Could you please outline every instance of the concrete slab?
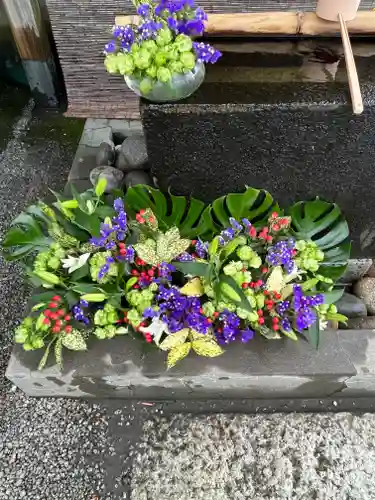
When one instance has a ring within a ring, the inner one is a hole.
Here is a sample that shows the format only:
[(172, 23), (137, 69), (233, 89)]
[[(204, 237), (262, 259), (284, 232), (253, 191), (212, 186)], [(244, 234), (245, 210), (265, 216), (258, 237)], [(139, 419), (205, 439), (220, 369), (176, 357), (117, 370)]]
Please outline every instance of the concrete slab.
[(144, 354), (141, 342), (131, 338), (116, 338), (110, 341), (92, 341), (88, 352), (80, 353), (65, 352), (64, 368), (62, 374), (56, 366), (49, 366), (42, 373), (36, 370), (41, 352), (24, 352), (19, 346), (15, 347), (7, 372), (7, 377), (30, 396), (109, 397), (161, 400), (184, 399), (289, 398), (323, 398), (339, 393), (346, 387), (346, 381), (357, 374), (346, 352), (339, 344), (336, 332), (330, 331), (325, 334), (319, 351), (302, 341), (297, 343), (287, 340), (268, 342), (260, 338), (245, 346), (239, 344), (230, 346), (223, 356), (211, 359), (191, 355), (170, 371), (165, 369), (165, 356), (155, 349)]

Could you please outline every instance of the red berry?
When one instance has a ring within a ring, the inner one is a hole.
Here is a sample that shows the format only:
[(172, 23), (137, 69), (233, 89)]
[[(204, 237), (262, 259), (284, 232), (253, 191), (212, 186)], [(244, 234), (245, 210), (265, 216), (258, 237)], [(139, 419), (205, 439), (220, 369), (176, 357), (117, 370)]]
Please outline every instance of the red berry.
[(59, 319), (58, 318), (58, 314), (54, 312), (55, 313), (51, 313), (50, 315), (50, 319), (55, 320)]
[(52, 300), (55, 301), (60, 301), (61, 299), (62, 298), (58, 295), (56, 295), (52, 297)]
[(268, 272), (268, 268), (264, 267), (266, 268), (262, 268), (261, 271), (263, 273), (267, 273)]
[(269, 230), (268, 227), (264, 227), (262, 230), (263, 233), (266, 234), (267, 234)]
[(138, 276), (139, 274), (140, 273), (136, 270), (134, 268), (131, 272), (132, 275), (134, 276)]
[(196, 245), (197, 241), (198, 240), (192, 240), (191, 244), (192, 242), (192, 245)]
[(138, 289), (141, 287), (137, 284), (136, 283), (133, 287), (133, 288)]
[(125, 244), (122, 242), (121, 242), (118, 244), (119, 248), (125, 248)]
[(269, 304), (266, 306), (268, 310), (271, 310), (273, 307), (273, 305), (271, 304)]
[(214, 318), (217, 318), (219, 316), (219, 312), (214, 312), (213, 314)]
[(257, 286), (261, 286), (263, 283), (263, 281), (262, 280), (258, 280), (256, 283)]
[(249, 288), (254, 288), (255, 287), (255, 283), (254, 282), (250, 282), (249, 286), (251, 287)]
[(143, 277), (147, 276), (147, 275), (146, 271), (143, 271), (139, 274)]
[(258, 316), (263, 316), (263, 310), (261, 309), (260, 308), (257, 312)]
[(63, 319), (66, 321), (70, 321), (71, 317), (70, 315), (66, 315), (66, 317), (65, 315)]
[(148, 343), (152, 343), (152, 341), (153, 341), (151, 336), (147, 338), (146, 339), (147, 344)]
[(119, 251), (120, 255), (126, 255), (127, 251), (125, 248), (121, 248)]
[(72, 326), (70, 325), (66, 325), (64, 329), (66, 333), (70, 333), (72, 330)]
[(207, 322), (210, 323), (212, 323), (212, 319), (208, 318), (207, 317)]
[(51, 322), (50, 321), (48, 318), (46, 318), (43, 320), (43, 324), (48, 325), (50, 325)]
[(268, 242), (272, 242), (273, 239), (272, 236), (268, 235), (266, 237), (266, 241)]
[(281, 297), (281, 294), (279, 293), (275, 293), (274, 296), (278, 301)]
[(272, 218), (277, 218), (278, 216), (278, 212), (273, 212), (271, 215)]
[(280, 230), (280, 228), (279, 224), (274, 224), (272, 227), (273, 230), (276, 231), (276, 232)]
[(139, 212), (140, 215), (144, 215), (146, 211), (145, 209), (141, 209)]
[(293, 249), (292, 254), (294, 257), (297, 253), (297, 251), (295, 250), (294, 251)]
[(59, 309), (58, 311), (57, 309), (57, 314), (60, 316), (64, 316), (66, 312), (64, 309)]
[(140, 223), (144, 223), (145, 221), (145, 219), (138, 214), (136, 216), (136, 220)]
[(48, 305), (49, 308), (55, 308), (59, 305), (55, 302), (50, 302)]
[(62, 323), (60, 320), (57, 320), (55, 324), (56, 325), (54, 326), (61, 327)]
[(279, 322), (279, 318), (277, 317), (273, 317), (272, 321), (274, 322), (272, 323), (278, 323)]
[(249, 284), (248, 283), (244, 283), (241, 285), (243, 289), (244, 289), (248, 288)]
[(288, 225), (289, 222), (288, 219), (282, 219), (278, 222), (283, 226)]
[(60, 327), (56, 326), (55, 326), (52, 328), (52, 332), (55, 333), (59, 333), (60, 331)]
[(266, 297), (267, 296), (269, 295), (269, 291), (268, 290), (264, 290), (263, 293)]
[(140, 325), (141, 327), (145, 327), (146, 325), (146, 323), (145, 322), (141, 322)]
[(148, 220), (150, 224), (153, 224), (155, 222), (155, 218), (151, 216), (150, 216)]
[(149, 271), (147, 272), (150, 277), (153, 277), (155, 273), (154, 274), (154, 270), (150, 269), (151, 270), (147, 270)]
[(45, 317), (49, 317), (51, 313), (52, 312), (48, 309), (46, 309), (43, 313)]
[(262, 317), (261, 317), (258, 319), (258, 323), (262, 325), (263, 323), (264, 325), (265, 319)]
[(199, 312), (201, 313), (199, 314), (204, 314), (204, 312), (203, 308), (200, 308)]
[(275, 323), (272, 327), (274, 331), (278, 331), (279, 330), (279, 326), (276, 324)]
[(249, 231), (249, 235), (252, 237), (256, 237), (257, 233), (255, 228), (253, 227), (251, 227)]

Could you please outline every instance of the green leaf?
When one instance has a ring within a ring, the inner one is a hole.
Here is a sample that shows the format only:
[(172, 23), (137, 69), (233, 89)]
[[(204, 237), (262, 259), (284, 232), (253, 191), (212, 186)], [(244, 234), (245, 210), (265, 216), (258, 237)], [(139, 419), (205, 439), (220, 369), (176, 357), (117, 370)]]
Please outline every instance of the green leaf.
[(145, 185), (137, 185), (128, 189), (125, 198), (125, 202), (127, 210), (134, 215), (138, 210), (150, 208), (157, 218), (161, 229), (171, 228), (176, 225), (179, 228), (181, 236), (185, 238), (192, 238), (212, 234), (215, 230), (215, 226), (211, 217), (209, 208), (201, 201), (191, 198), (189, 199), (183, 196), (176, 196), (169, 193), (163, 194), (158, 190)]
[(81, 211), (77, 211), (74, 218), (74, 222), (76, 225), (89, 232), (92, 236), (97, 237), (100, 235), (100, 230), (101, 222), (97, 214), (93, 214), (89, 215)]
[(95, 187), (95, 192), (98, 197), (102, 196), (104, 193), (105, 189), (107, 185), (107, 180), (104, 178), (99, 178), (99, 179)]
[(189, 330), (190, 329), (186, 328), (174, 333), (172, 333), (168, 335), (164, 341), (159, 344), (159, 348), (165, 351), (171, 349), (172, 349), (185, 343), (186, 340), (189, 334)]
[(79, 300), (80, 296), (78, 293), (75, 293), (71, 290), (67, 292), (65, 296), (65, 299), (68, 304), (70, 310), (74, 305), (76, 305)]
[(332, 321), (337, 321), (342, 323), (346, 323), (348, 321), (348, 317), (345, 316), (345, 315), (338, 313), (330, 313), (328, 312), (326, 316), (326, 319)]
[(83, 351), (87, 349), (87, 346), (85, 341), (83, 337), (79, 331), (73, 329), (70, 334), (65, 334), (62, 338), (62, 342), (63, 346), (70, 350), (79, 351)]
[(198, 355), (208, 357), (215, 357), (220, 355), (224, 353), (224, 351), (215, 341), (211, 340), (197, 340), (192, 342), (192, 348)]
[(277, 332), (272, 330), (265, 326), (262, 326), (260, 329), (260, 334), (269, 340), (277, 340), (281, 338), (281, 335)]
[[(249, 312), (252, 312), (252, 308), (246, 296), (243, 291), (232, 277), (221, 273), (219, 283), (221, 292), (228, 298), (232, 301), (236, 303), (240, 308), (244, 309)], [(232, 294), (231, 292), (229, 296), (229, 289), (232, 289)], [(222, 284), (226, 285), (223, 292), (223, 288)], [(239, 297), (236, 299), (235, 297)]]
[(61, 370), (63, 365), (62, 350), (62, 337), (59, 337), (56, 343), (55, 342), (55, 347), (54, 351), (55, 357), (56, 362), (60, 368)]
[(131, 277), (126, 283), (125, 287), (126, 291), (130, 290), (133, 286), (134, 285), (137, 283), (138, 279), (137, 277)]
[(46, 305), (46, 302), (41, 302), (37, 304), (32, 307), (31, 310), (33, 312), (37, 311), (42, 308)]
[(51, 346), (55, 340), (54, 338), (48, 345), (40, 362), (38, 366), (38, 370), (41, 371), (43, 370), (47, 362), (49, 355)]
[(267, 221), (272, 211), (279, 211), (279, 207), (275, 204), (271, 195), (266, 191), (248, 187), (244, 193), (232, 193), (217, 199), (212, 204), (211, 213), (219, 230), (230, 226), (229, 218), (232, 217), (239, 221), (244, 217), (254, 224), (260, 225)]
[(189, 353), (191, 348), (191, 342), (187, 342), (183, 344), (173, 348), (169, 351), (168, 356), (167, 365), (168, 369), (171, 368), (176, 365), (177, 362), (185, 358)]
[(317, 319), (314, 324), (310, 326), (308, 330), (311, 344), (317, 349), (319, 347), (320, 339), (320, 331), (319, 322)]
[(71, 280), (75, 282), (76, 281), (78, 281), (89, 274), (90, 270), (89, 265), (88, 263), (85, 263), (82, 267), (78, 269), (71, 274)]
[(331, 291), (323, 293), (324, 299), (324, 304), (333, 304), (337, 302), (343, 295), (345, 291), (345, 288), (342, 288), (339, 287), (335, 288)]
[(61, 295), (65, 292), (64, 291), (63, 289), (54, 288), (53, 290), (47, 292), (39, 293), (41, 294), (36, 294), (31, 297), (31, 301), (34, 302), (43, 302), (43, 303), (51, 300), (53, 296), (57, 295)]
[(102, 292), (101, 288), (96, 285), (85, 283), (74, 283), (73, 286), (73, 290), (81, 294), (98, 293)]
[(292, 206), (288, 212), (292, 219), (292, 223), (291, 227), (292, 233), (297, 239), (311, 240), (316, 243), (321, 250), (324, 251), (325, 259), (321, 264), (318, 273), (336, 280), (344, 273), (350, 254), (350, 242), (348, 241), (349, 231), (348, 225), (339, 208), (336, 204), (323, 201), (318, 198), (308, 202), (299, 202)]
[(173, 261), (172, 264), (176, 269), (180, 271), (186, 275), (197, 276), (201, 276), (207, 279), (209, 278), (210, 270), (210, 265), (205, 263), (195, 262), (181, 262)]
[(73, 196), (75, 200), (77, 200), (80, 210), (84, 212), (86, 211), (86, 202), (83, 196), (78, 192), (73, 184), (70, 184), (70, 189)]
[(284, 335), (294, 341), (298, 341), (298, 337), (296, 333), (292, 330), (287, 331), (282, 329), (281, 330), (283, 334)]

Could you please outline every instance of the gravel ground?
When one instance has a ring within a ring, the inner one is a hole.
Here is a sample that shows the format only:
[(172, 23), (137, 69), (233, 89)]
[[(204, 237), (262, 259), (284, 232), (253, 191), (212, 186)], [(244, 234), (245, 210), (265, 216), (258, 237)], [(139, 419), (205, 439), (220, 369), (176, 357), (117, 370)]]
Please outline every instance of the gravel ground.
[(176, 415), (170, 419), (160, 418), (147, 421), (144, 426), (141, 449), (135, 457), (132, 481), (132, 500), (200, 500), (371, 500), (375, 499), (375, 415), (366, 415), (359, 417), (343, 413), (339, 414), (259, 415), (218, 415), (199, 417)]

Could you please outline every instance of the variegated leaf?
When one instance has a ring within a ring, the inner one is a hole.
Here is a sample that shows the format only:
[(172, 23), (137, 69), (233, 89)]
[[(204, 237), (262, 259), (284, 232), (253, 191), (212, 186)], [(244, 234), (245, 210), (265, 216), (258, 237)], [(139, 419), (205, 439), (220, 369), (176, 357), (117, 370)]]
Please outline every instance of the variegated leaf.
[(158, 221), (153, 212), (150, 208), (147, 208), (145, 211), (144, 215), (143, 213), (143, 217), (145, 220), (147, 225), (152, 229), (156, 231), (157, 229), (158, 231)]
[(277, 292), (281, 292), (282, 289), (285, 285), (283, 272), (282, 267), (278, 266), (273, 269), (273, 270), (267, 280), (266, 284), (267, 290)]
[(61, 337), (56, 341), (54, 350), (55, 358), (56, 362), (61, 369), (63, 364), (62, 361), (62, 339)]
[(215, 341), (211, 340), (196, 340), (192, 342), (192, 348), (198, 355), (208, 357), (215, 357), (220, 355), (224, 353), (224, 351)]
[(147, 243), (139, 243), (134, 245), (134, 248), (139, 258), (143, 260), (147, 263), (154, 266), (158, 265), (160, 263), (156, 252), (151, 246), (147, 245)]
[(179, 231), (177, 227), (173, 227), (164, 234), (159, 235), (157, 242), (157, 255), (160, 262), (170, 262), (176, 257), (188, 249), (192, 241), (185, 239), (181, 239)]
[(176, 347), (181, 345), (185, 342), (187, 338), (189, 333), (189, 329), (186, 328), (174, 333), (169, 334), (167, 338), (162, 342), (160, 343), (159, 348), (165, 351)]
[(186, 284), (180, 290), (181, 293), (188, 296), (195, 296), (199, 297), (203, 295), (204, 295), (204, 289), (202, 285), (201, 281), (199, 277), (197, 277), (192, 279)]
[(284, 300), (288, 297), (293, 293), (293, 285), (291, 284), (287, 284), (289, 285), (284, 286), (281, 291), (281, 296), (282, 300)]
[(87, 346), (85, 341), (81, 334), (78, 330), (73, 329), (70, 333), (63, 336), (62, 339), (62, 345), (68, 349), (75, 351), (83, 351), (87, 349)]
[(38, 366), (38, 370), (41, 371), (43, 370), (47, 362), (50, 350), (50, 349), (52, 342), (50, 342), (46, 349), (42, 358)]
[(185, 358), (189, 353), (191, 348), (191, 342), (187, 342), (175, 347), (168, 352), (167, 367), (171, 368), (176, 365), (177, 362)]

